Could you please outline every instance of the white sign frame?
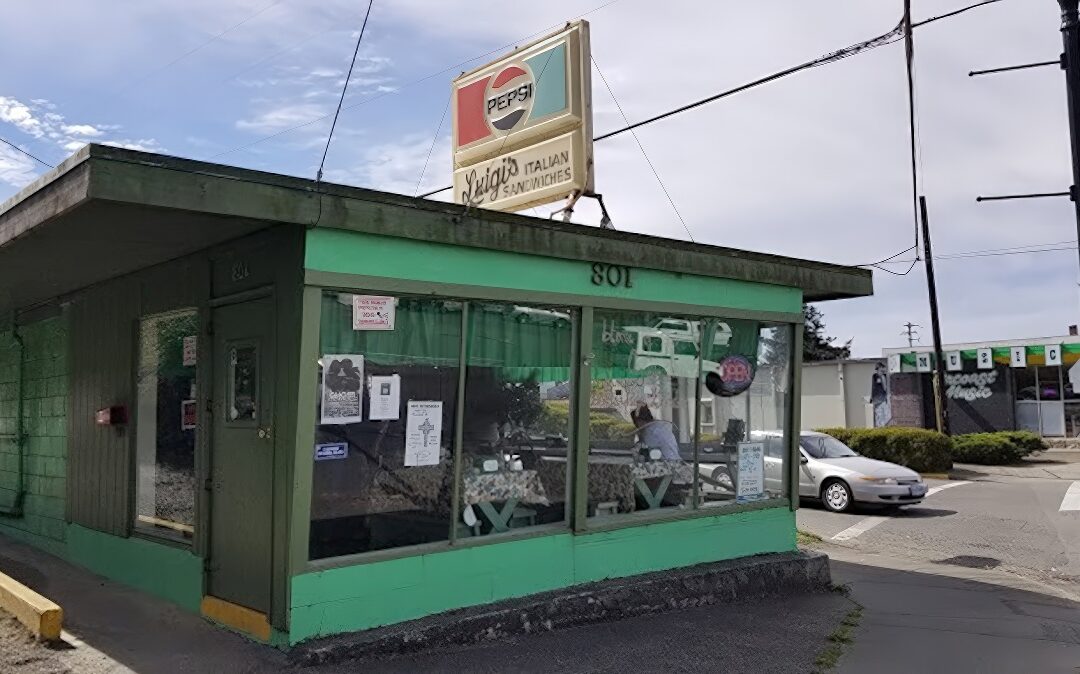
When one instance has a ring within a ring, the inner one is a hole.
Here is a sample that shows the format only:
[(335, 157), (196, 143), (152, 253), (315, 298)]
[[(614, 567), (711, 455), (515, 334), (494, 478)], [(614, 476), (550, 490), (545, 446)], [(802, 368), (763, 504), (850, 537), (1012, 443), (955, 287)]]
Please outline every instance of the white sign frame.
[(928, 353), (915, 352), (916, 371), (920, 373), (928, 373), (933, 370), (932, 359), (932, 354)]
[(888, 372), (891, 374), (896, 374), (902, 372), (902, 359), (900, 354), (891, 354), (888, 358)]
[(391, 296), (361, 295), (352, 295), (352, 322), (354, 331), (391, 331), (395, 330), (396, 314), (396, 298)]
[(443, 401), (421, 401), (409, 400), (407, 410), (404, 465), (408, 467), (438, 465), (440, 461), (442, 428), (443, 422)]
[(1049, 344), (1044, 346), (1044, 358), (1046, 366), (1059, 366), (1063, 365), (1062, 348), (1060, 344)]
[(1026, 351), (1026, 347), (1021, 346), (1019, 347), (1010, 347), (1010, 366), (1014, 368), (1024, 368), (1027, 366)]
[(947, 371), (955, 372), (963, 370), (963, 359), (961, 351), (951, 351), (945, 353), (946, 365)]
[[(344, 425), (363, 422), (363, 412), (364, 356), (357, 354), (326, 354), (322, 356), (323, 370), (321, 385), (321, 404), (320, 425)], [(348, 374), (353, 376), (343, 376), (331, 386), (327, 382), (327, 376), (337, 377), (338, 375), (329, 371), (335, 361), (344, 361), (349, 359), (356, 371)], [(359, 381), (355, 381), (358, 376)], [(343, 390), (333, 390), (339, 388)]]
[(991, 348), (979, 348), (977, 351), (977, 369), (984, 370), (990, 370), (994, 369), (994, 358)]
[(765, 442), (755, 441), (757, 442), (738, 442), (736, 497), (737, 502), (760, 500), (766, 497), (764, 480), (765, 476), (764, 458), (765, 454)]

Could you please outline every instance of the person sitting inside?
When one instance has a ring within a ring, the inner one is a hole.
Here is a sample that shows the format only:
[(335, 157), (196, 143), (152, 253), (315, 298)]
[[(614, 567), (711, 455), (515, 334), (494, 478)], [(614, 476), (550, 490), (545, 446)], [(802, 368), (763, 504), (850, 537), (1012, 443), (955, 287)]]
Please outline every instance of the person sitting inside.
[(681, 461), (678, 442), (674, 434), (673, 426), (671, 422), (655, 419), (647, 405), (643, 403), (631, 412), (631, 418), (636, 428), (636, 434), (640, 443), (648, 449), (658, 449), (661, 453), (661, 459), (667, 461)]

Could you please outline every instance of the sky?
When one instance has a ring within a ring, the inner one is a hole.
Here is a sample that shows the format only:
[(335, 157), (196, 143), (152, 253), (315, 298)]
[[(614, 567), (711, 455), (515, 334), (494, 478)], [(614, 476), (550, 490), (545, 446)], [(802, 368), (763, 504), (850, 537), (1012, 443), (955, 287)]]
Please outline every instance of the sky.
[[(152, 3), (42, 0), (4, 3), (0, 43), (0, 136), (53, 165), (89, 141), (314, 178), (366, 6), (362, 0), (158, 0)], [(326, 180), (413, 195), (451, 184), (450, 117), (445, 113), (452, 78), (572, 19), (583, 17), (591, 23), (593, 61), (611, 85), (619, 107), (593, 71), (594, 125), (597, 135), (625, 124), (654, 115), (886, 32), (900, 20), (901, 0), (776, 0), (764, 4), (730, 0), (550, 0), (540, 3), (480, 3), (455, 0), (376, 0), (326, 163)], [(903, 44), (896, 43), (786, 78), (638, 129), (637, 137), (674, 202), (684, 226), (631, 133), (596, 143), (596, 181), (617, 229), (855, 266), (887, 258), (914, 245)], [(976, 203), (976, 195), (1066, 191), (1071, 179), (1063, 74), (1054, 66), (971, 79), (969, 70), (1056, 59), (1061, 50), (1059, 7), (1052, 0), (1006, 0), (915, 30), (921, 185), (929, 206), (944, 342), (951, 343), (1061, 335), (1080, 320), (1076, 221), (1072, 204), (1065, 198)], [(921, 263), (905, 276), (874, 271), (875, 296), (820, 304), (830, 337), (852, 342), (854, 356), (880, 356), (882, 348), (904, 345), (903, 323), (919, 323), (922, 344), (931, 343), (925, 278)], [(0, 144), (0, 202), (48, 169)], [(913, 0), (915, 21), (971, 4), (968, 0)], [(948, 254), (1042, 245), (1066, 250), (948, 259)], [(586, 202), (574, 213), (576, 222), (598, 225), (599, 209)], [(909, 251), (886, 268), (903, 273), (913, 258)], [(536, 209), (545, 218), (555, 205)]]

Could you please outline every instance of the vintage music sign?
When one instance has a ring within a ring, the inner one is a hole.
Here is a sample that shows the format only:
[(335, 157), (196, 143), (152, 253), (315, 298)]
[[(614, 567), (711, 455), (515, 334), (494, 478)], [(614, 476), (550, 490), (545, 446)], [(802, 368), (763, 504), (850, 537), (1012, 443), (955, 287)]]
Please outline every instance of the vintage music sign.
[(577, 192), (592, 190), (592, 125), (589, 29), (587, 21), (577, 21), (556, 32), (476, 70), (461, 75), (452, 82), (454, 194), (455, 202), (509, 212), (566, 198)]

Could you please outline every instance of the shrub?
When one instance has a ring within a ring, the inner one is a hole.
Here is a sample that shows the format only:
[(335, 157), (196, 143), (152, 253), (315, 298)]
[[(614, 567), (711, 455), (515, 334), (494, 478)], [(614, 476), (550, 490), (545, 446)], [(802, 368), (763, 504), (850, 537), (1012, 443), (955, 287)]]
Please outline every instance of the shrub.
[(1002, 431), (991, 434), (1006, 438), (1014, 444), (1022, 452), (1022, 456), (1026, 456), (1032, 453), (1039, 452), (1046, 450), (1047, 446), (1042, 437), (1035, 433), (1028, 431)]
[(821, 432), (831, 435), (866, 457), (890, 462), (905, 466), (918, 472), (947, 472), (952, 466), (952, 443), (950, 438), (935, 431), (915, 428), (888, 427), (869, 429), (849, 429), (843, 428), (821, 429)]
[[(611, 415), (597, 412), (590, 412), (590, 436), (597, 440), (617, 440), (632, 441), (635, 429), (633, 423)], [(552, 434), (568, 434), (569, 406), (568, 401), (546, 401), (537, 423), (537, 429), (545, 433)]]
[(988, 465), (997, 465), (1017, 463), (1027, 452), (1017, 444), (1004, 433), (977, 433), (957, 436), (953, 439), (953, 453), (954, 459), (960, 462)]

